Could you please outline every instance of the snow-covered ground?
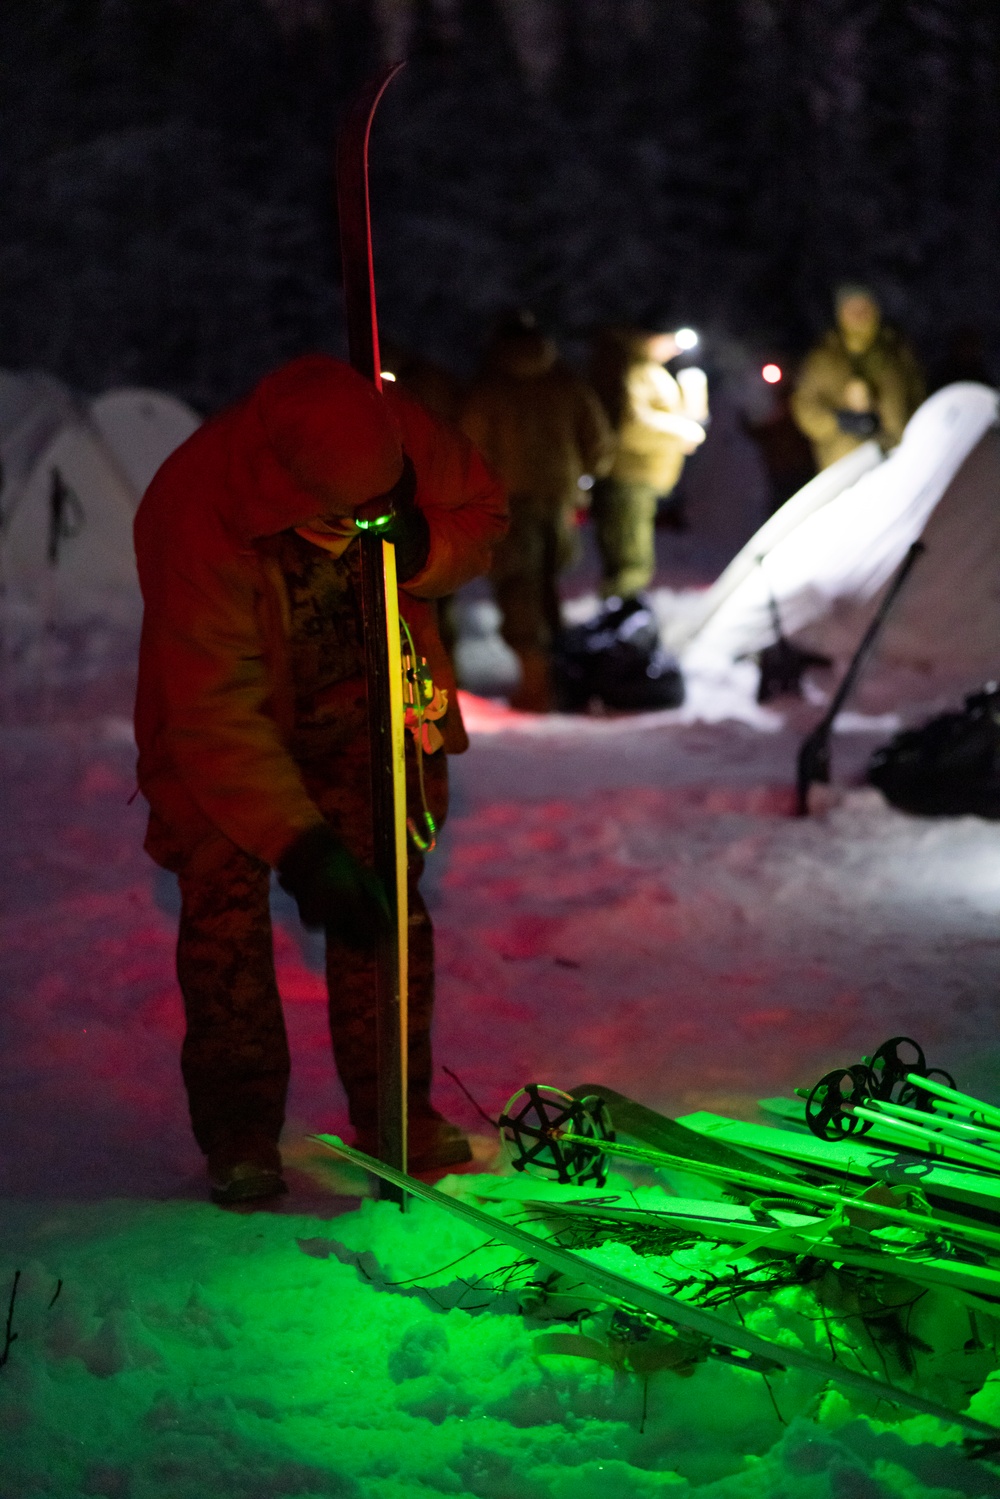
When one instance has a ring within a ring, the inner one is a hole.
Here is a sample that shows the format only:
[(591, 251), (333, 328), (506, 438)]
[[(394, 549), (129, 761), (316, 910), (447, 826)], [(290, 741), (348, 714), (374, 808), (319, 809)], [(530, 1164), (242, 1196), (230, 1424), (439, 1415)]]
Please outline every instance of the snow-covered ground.
[[(881, 1431), (829, 1396), (816, 1423), (803, 1415), (782, 1428), (754, 1377), (713, 1364), (688, 1381), (657, 1374), (641, 1434), (637, 1388), (607, 1368), (541, 1367), (520, 1318), (435, 1309), (429, 1298), (376, 1288), (439, 1268), (479, 1241), (426, 1207), (403, 1219), (386, 1204), (358, 1204), (359, 1178), (319, 1160), (306, 1132), (345, 1128), (345, 1110), (329, 1057), (318, 946), (277, 899), (276, 947), (295, 1064), (286, 1145), (292, 1193), (277, 1212), (231, 1215), (205, 1205), (200, 1159), (188, 1133), (177, 1060), (182, 1020), (172, 969), (177, 891), (145, 858), (126, 705), (61, 717), (57, 696), (43, 714), (0, 725), (4, 797), (0, 1038), (0, 1325), (15, 1268), (23, 1271), (12, 1325), (18, 1336), (0, 1373), (1, 1494), (182, 1499), (204, 1495), (546, 1498), (699, 1493), (710, 1499), (1000, 1494), (997, 1474), (967, 1461), (924, 1419)], [(492, 1113), (525, 1081), (605, 1083), (673, 1114), (704, 1107), (753, 1118), (756, 1099), (812, 1082), (831, 1065), (853, 1062), (892, 1034), (911, 1034), (966, 1087), (998, 1100), (996, 997), (1000, 975), (1000, 827), (973, 819), (933, 822), (903, 816), (855, 781), (892, 720), (855, 714), (837, 737), (834, 788), (808, 820), (791, 816), (795, 745), (817, 708), (763, 713), (739, 672), (726, 684), (695, 683), (686, 709), (627, 718), (530, 718), (479, 697), (466, 700), (473, 749), (453, 763), (453, 812), (426, 879), (439, 937), (437, 1053)], [(437, 1103), (470, 1128), (484, 1128), (449, 1078), (439, 1075)]]

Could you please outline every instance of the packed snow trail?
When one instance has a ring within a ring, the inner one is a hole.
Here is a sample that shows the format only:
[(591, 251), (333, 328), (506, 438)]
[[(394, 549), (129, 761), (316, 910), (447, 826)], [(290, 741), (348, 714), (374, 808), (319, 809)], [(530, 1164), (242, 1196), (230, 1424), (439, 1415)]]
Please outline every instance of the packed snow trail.
[[(472, 702), (473, 749), (453, 763), (453, 811), (426, 881), (438, 933), (437, 1060), (455, 1070), (492, 1114), (527, 1080), (570, 1085), (595, 1078), (669, 1113), (703, 1107), (753, 1118), (755, 1099), (810, 1084), (830, 1066), (855, 1061), (891, 1034), (911, 1033), (969, 1089), (997, 1098), (995, 995), (1000, 959), (1000, 828), (974, 819), (927, 821), (896, 813), (868, 789), (834, 791), (826, 815), (799, 821), (790, 817), (796, 731), (683, 722), (683, 712), (616, 720), (533, 719)], [(143, 804), (131, 804), (134, 753), (126, 721), (108, 718), (2, 729), (8, 813), (4, 820), (3, 979), (0, 1192), (37, 1197), (200, 1194), (202, 1164), (188, 1132), (177, 1060), (183, 1020), (173, 972), (177, 886), (142, 854)], [(294, 1059), (287, 1140), (347, 1124), (329, 1053), (319, 941), (303, 933), (290, 906), (277, 901), (274, 940)], [(879, 731), (836, 735), (835, 774), (843, 782), (887, 734)], [(475, 1129), (482, 1124), (439, 1069), (437, 1103)]]
[[(476, 1312), (478, 1234), (420, 1206), (409, 1214), (358, 1197), (366, 1182), (310, 1155), (304, 1135), (347, 1126), (329, 1054), (319, 943), (276, 901), (276, 951), (293, 1051), (293, 1089), (284, 1146), (292, 1190), (275, 1212), (225, 1213), (206, 1204), (202, 1164), (189, 1134), (177, 1061), (183, 1018), (173, 973), (177, 888), (142, 854), (143, 807), (133, 801), (134, 751), (126, 718), (81, 714), (0, 729), (3, 766), (0, 1058), (0, 1295), (21, 1270), (8, 1361), (0, 1371), (5, 1499), (87, 1492), (113, 1499), (249, 1499), (410, 1499), (414, 1492), (485, 1499), (594, 1499), (612, 1492), (648, 1499), (777, 1499), (860, 1492), (901, 1499), (996, 1493), (996, 1471), (963, 1455), (957, 1428), (860, 1409), (792, 1374), (771, 1383), (713, 1360), (686, 1380), (666, 1371), (643, 1382), (581, 1359), (537, 1357), (534, 1326), (502, 1301)], [(454, 809), (427, 879), (440, 944), (437, 1052), (493, 1113), (529, 1079), (570, 1085), (597, 1078), (667, 1112), (706, 1108), (753, 1117), (756, 1097), (783, 1092), (908, 1031), (966, 1087), (997, 1099), (994, 1000), (1000, 951), (1000, 828), (972, 819), (932, 823), (893, 812), (869, 789), (833, 790), (820, 817), (791, 818), (793, 755), (809, 706), (788, 723), (739, 699), (738, 682), (709, 723), (711, 704), (630, 719), (529, 719), (480, 700), (468, 703), (473, 750), (453, 763)], [(855, 717), (835, 740), (835, 776), (847, 784), (889, 726)], [(483, 1125), (442, 1073), (436, 1101), (474, 1129)], [(1000, 1423), (996, 1382), (967, 1407), (978, 1420)]]

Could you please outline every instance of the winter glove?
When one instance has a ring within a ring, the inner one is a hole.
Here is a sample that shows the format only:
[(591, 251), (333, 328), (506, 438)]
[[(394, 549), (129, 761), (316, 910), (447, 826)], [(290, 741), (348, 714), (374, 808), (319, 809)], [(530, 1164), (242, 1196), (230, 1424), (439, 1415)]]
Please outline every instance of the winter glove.
[(416, 503), (416, 473), (410, 457), (404, 453), (402, 476), (391, 490), (368, 501), (355, 511), (355, 518), (361, 529), (368, 530), (392, 543), (396, 550), (397, 579), (402, 583), (416, 576), (425, 566), (430, 548), (430, 536), (428, 522)]
[(307, 830), (292, 843), (277, 865), (278, 884), (296, 900), (303, 925), (310, 930), (325, 929), (330, 935), (357, 949), (371, 949), (391, 925), (390, 907), (382, 881), (373, 870), (360, 863), (325, 823)]
[(879, 427), (879, 419), (876, 413), (868, 411), (856, 411), (845, 409), (839, 409), (835, 413), (839, 429), (846, 434), (867, 439), (875, 435)]

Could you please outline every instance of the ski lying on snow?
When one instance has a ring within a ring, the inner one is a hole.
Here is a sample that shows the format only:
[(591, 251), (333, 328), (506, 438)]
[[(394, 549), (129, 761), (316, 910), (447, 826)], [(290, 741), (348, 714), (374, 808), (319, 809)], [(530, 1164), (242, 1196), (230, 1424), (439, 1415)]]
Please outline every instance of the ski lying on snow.
[[(693, 1164), (701, 1163), (733, 1168), (752, 1168), (760, 1164), (751, 1154), (711, 1135), (688, 1126), (685, 1121), (671, 1119), (624, 1095), (598, 1084), (582, 1084), (567, 1091), (575, 1099), (598, 1096), (606, 1106), (615, 1130), (672, 1155), (688, 1157)], [(784, 1170), (790, 1174), (793, 1169), (789, 1164)]]
[[(760, 1252), (807, 1256), (907, 1280), (918, 1286), (951, 1292), (972, 1308), (994, 1317), (1000, 1312), (1000, 1267), (935, 1256), (920, 1248), (920, 1258), (906, 1255), (907, 1244), (885, 1243), (860, 1234), (857, 1244), (825, 1237), (832, 1227), (844, 1226), (840, 1213), (823, 1217), (771, 1207), (766, 1211), (771, 1223), (761, 1223), (759, 1208), (691, 1199), (671, 1199), (669, 1207), (662, 1209), (616, 1207), (599, 1201), (566, 1203), (539, 1199), (527, 1195), (520, 1199), (524, 1207), (534, 1209), (539, 1216), (581, 1220), (597, 1225), (637, 1224), (665, 1229), (691, 1227), (707, 1239), (727, 1241), (729, 1248), (720, 1248), (715, 1262), (718, 1266), (731, 1265)], [(859, 1200), (857, 1210), (863, 1211), (865, 1204)]]
[(476, 1226), (487, 1235), (513, 1247), (535, 1261), (592, 1286), (614, 1302), (637, 1308), (663, 1321), (695, 1331), (727, 1350), (738, 1350), (775, 1366), (799, 1368), (854, 1390), (868, 1398), (883, 1400), (932, 1416), (985, 1438), (1000, 1438), (1000, 1430), (900, 1388), (799, 1349), (764, 1338), (717, 1315), (593, 1263), (586, 1258), (503, 1221), (344, 1144), (337, 1136), (313, 1135), (312, 1139), (412, 1196), (428, 1201)]
[(992, 1177), (977, 1169), (955, 1165), (942, 1165), (920, 1152), (896, 1145), (871, 1145), (856, 1136), (840, 1141), (824, 1141), (811, 1134), (734, 1120), (707, 1112), (696, 1112), (677, 1121), (687, 1129), (717, 1143), (779, 1159), (786, 1165), (864, 1180), (919, 1187), (929, 1200), (959, 1211), (964, 1204), (988, 1215), (993, 1222), (1000, 1222), (1000, 1177)]
[(615, 1131), (671, 1155), (688, 1157), (695, 1171), (698, 1163), (756, 1170), (765, 1162), (767, 1172), (779, 1175), (819, 1173), (832, 1180), (840, 1178), (918, 1187), (934, 1205), (960, 1214), (967, 1205), (979, 1219), (1000, 1225), (1000, 1182), (974, 1169), (938, 1164), (922, 1154), (888, 1142), (882, 1146), (867, 1143), (873, 1135), (830, 1142), (819, 1139), (804, 1127), (804, 1111), (799, 1100), (767, 1099), (760, 1106), (784, 1122), (803, 1126), (801, 1130), (759, 1125), (701, 1111), (673, 1120), (613, 1090), (590, 1082), (568, 1090), (575, 1099), (596, 1095), (605, 1102)]

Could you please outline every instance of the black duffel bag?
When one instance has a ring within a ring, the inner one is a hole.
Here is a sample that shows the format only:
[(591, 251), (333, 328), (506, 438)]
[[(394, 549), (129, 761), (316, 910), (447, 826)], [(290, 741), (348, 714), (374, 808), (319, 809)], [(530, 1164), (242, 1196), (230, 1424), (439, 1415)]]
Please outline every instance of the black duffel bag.
[(609, 600), (595, 620), (563, 631), (554, 651), (554, 678), (558, 706), (564, 711), (581, 711), (594, 697), (611, 709), (635, 711), (678, 707), (684, 700), (684, 681), (676, 660), (665, 652), (660, 643), (658, 623), (650, 606), (640, 596), (626, 600)]
[(964, 711), (942, 714), (918, 729), (903, 731), (872, 756), (867, 777), (893, 805), (910, 812), (926, 815), (976, 815), (989, 819), (1000, 819), (1000, 686), (989, 682), (982, 690), (967, 697)]

